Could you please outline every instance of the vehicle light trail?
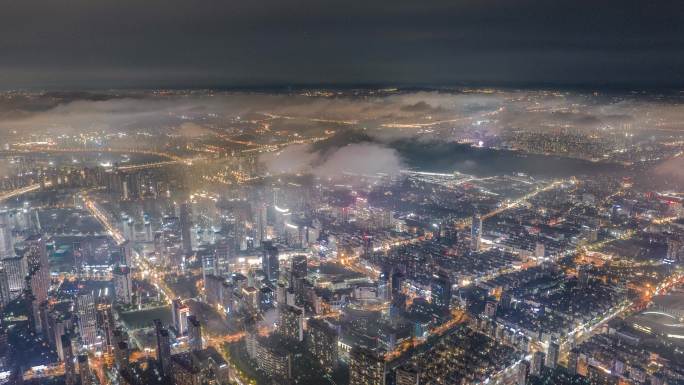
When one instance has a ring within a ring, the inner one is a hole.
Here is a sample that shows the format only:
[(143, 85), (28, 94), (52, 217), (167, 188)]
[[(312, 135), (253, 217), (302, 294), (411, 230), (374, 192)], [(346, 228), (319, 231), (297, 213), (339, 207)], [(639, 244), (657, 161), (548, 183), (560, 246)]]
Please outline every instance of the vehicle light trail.
[(121, 245), (126, 242), (126, 239), (116, 226), (114, 226), (109, 218), (109, 216), (100, 209), (96, 202), (95, 202), (86, 196), (84, 199), (85, 203), (85, 206), (89, 211), (103, 226), (112, 237), (117, 244), (117, 245)]
[(9, 199), (34, 191), (35, 191), (41, 188), (41, 184), (34, 184), (21, 188), (1, 193), (0, 198), (0, 202)]

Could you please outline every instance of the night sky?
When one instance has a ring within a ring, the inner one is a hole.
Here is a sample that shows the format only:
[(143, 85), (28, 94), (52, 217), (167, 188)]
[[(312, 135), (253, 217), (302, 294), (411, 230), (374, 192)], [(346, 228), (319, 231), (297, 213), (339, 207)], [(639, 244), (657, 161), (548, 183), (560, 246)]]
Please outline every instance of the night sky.
[(18, 87), (64, 87), (229, 86), (390, 84), (405, 85), (561, 85), (673, 87), (684, 86), (684, 0), (456, 0), (446, 1), (362, 0), (331, 1), (315, 0), (290, 1), (278, 0), (4, 0), (0, 8), (0, 89)]

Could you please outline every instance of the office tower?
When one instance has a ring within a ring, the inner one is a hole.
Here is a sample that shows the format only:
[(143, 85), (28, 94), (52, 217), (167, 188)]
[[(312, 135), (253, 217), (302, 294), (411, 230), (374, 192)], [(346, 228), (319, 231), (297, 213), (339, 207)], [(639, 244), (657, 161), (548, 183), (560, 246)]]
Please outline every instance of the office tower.
[(9, 285), (9, 282), (7, 274), (2, 266), (0, 266), (0, 310), (2, 309), (11, 301)]
[(477, 251), (481, 248), (482, 226), (482, 220), (480, 214), (475, 214), (472, 219), (471, 230), (471, 251)]
[(588, 288), (590, 278), (590, 274), (591, 266), (587, 264), (583, 265), (581, 265), (577, 268), (578, 272), (577, 276), (578, 280), (578, 287), (584, 289)]
[(188, 322), (188, 328), (189, 346), (191, 351), (195, 351), (202, 350), (203, 348), (201, 325), (198, 319), (193, 314), (187, 318)]
[(294, 306), (287, 305), (280, 308), (280, 314), (278, 328), (279, 334), (297, 341), (303, 341), (304, 312), (301, 309)]
[(386, 363), (383, 357), (368, 348), (356, 346), (351, 349), (349, 361), (349, 385), (386, 385)]
[(267, 279), (272, 282), (278, 281), (279, 268), (278, 249), (269, 241), (263, 241), (262, 244), (262, 269), (266, 275)]
[(132, 266), (133, 261), (132, 260), (132, 249), (129, 241), (127, 240), (122, 243), (119, 246), (120, 251), (121, 255), (121, 259), (119, 262), (120, 264), (128, 266)]
[(434, 305), (443, 310), (447, 310), (450, 308), (451, 298), (451, 280), (445, 275), (443, 274), (433, 275), (431, 283), (431, 300)]
[(27, 265), (29, 278), (29, 283), (33, 299), (31, 306), (32, 308), (35, 332), (42, 333), (44, 329), (47, 329), (45, 312), (41, 313), (41, 308), (47, 311), (47, 306), (42, 306), (47, 300), (51, 280), (45, 240), (41, 235), (32, 235), (25, 240), (26, 247), (22, 253)]
[(76, 272), (80, 272), (86, 264), (87, 257), (83, 249), (82, 250), (81, 242), (72, 242), (72, 250), (74, 261), (74, 268)]
[(680, 239), (674, 237), (670, 237), (667, 241), (667, 246), (668, 246), (666, 255), (668, 259), (675, 262), (679, 261), (684, 260), (684, 242)]
[(72, 315), (69, 311), (63, 312), (53, 308), (54, 309), (49, 310), (47, 319), (48, 329), (48, 337), (49, 341), (56, 351), (60, 360), (64, 361), (65, 357), (65, 351), (66, 347), (63, 345), (62, 336), (70, 333), (73, 328), (72, 319)]
[(400, 367), (395, 370), (396, 385), (420, 385), (420, 371), (416, 367), (410, 366)]
[(528, 376), (530, 364), (527, 361), (523, 360), (519, 363), (516, 384), (519, 385), (527, 385)]
[(179, 298), (172, 300), (172, 318), (174, 327), (178, 335), (185, 335), (188, 331), (188, 318), (190, 315), (190, 310), (188, 306), (182, 303), (182, 302)]
[(25, 254), (27, 259), (27, 263), (30, 269), (37, 268), (48, 265), (48, 257), (47, 252), (46, 241), (44, 235), (38, 234), (28, 236), (24, 242), (26, 246), (24, 254)]
[(181, 232), (182, 249), (186, 256), (192, 255), (192, 241), (191, 236), (192, 218), (192, 214), (190, 204), (185, 202), (180, 205), (180, 211), (179, 215)]
[(116, 265), (113, 269), (112, 273), (112, 277), (114, 282), (114, 286), (116, 298), (117, 301), (124, 304), (130, 304), (132, 301), (132, 296), (133, 290), (130, 270), (128, 266), (122, 265)]
[(405, 279), (405, 276), (401, 271), (397, 270), (392, 272), (391, 277), (391, 282), (392, 296), (394, 296), (402, 292)]
[(259, 203), (256, 208), (255, 219), (256, 226), (254, 247), (257, 248), (261, 247), (261, 243), (265, 240), (266, 236), (267, 216), (267, 207), (264, 203)]
[(102, 351), (111, 351), (114, 346), (114, 337), (115, 323), (111, 304), (105, 301), (97, 303), (96, 307), (97, 311), (97, 320), (99, 333), (102, 338)]
[(259, 307), (262, 312), (266, 312), (274, 307), (274, 292), (269, 286), (265, 286), (258, 290), (259, 300)]
[(545, 246), (543, 243), (539, 242), (538, 241), (535, 245), (535, 257), (539, 259), (544, 258), (545, 256)]
[(81, 339), (84, 345), (88, 347), (93, 346), (97, 341), (97, 318), (94, 294), (89, 291), (83, 291), (78, 293), (76, 307), (78, 319), (78, 323)]
[(497, 313), (498, 303), (494, 300), (490, 300), (486, 302), (484, 311), (484, 315), (490, 318), (490, 319), (494, 319), (495, 318)]
[(169, 369), (170, 365), (171, 349), (171, 345), (170, 336), (168, 330), (163, 327), (160, 319), (155, 319), (154, 321), (157, 344), (157, 348), (156, 352), (157, 356), (157, 361), (162, 374), (167, 376), (170, 374)]
[(154, 234), (152, 230), (152, 225), (150, 221), (145, 221), (144, 223), (145, 241), (148, 242), (153, 242), (154, 238)]
[(391, 283), (391, 273), (387, 271), (382, 273), (381, 273), (378, 279), (377, 284), (377, 296), (379, 300), (386, 301), (390, 301), (392, 293)]
[(546, 364), (549, 368), (556, 369), (560, 353), (560, 348), (558, 343), (554, 341), (550, 341), (548, 346)]
[(49, 263), (45, 241), (43, 235), (35, 235), (24, 240), (27, 246), (25, 256), (31, 277), (31, 286), (33, 294), (36, 298), (37, 303), (41, 303), (47, 300), (48, 293), (51, 279), (49, 268)]
[(308, 273), (307, 266), (307, 259), (306, 255), (296, 255), (291, 258), (291, 281), (298, 279), (306, 278)]
[(537, 376), (541, 376), (542, 374), (544, 363), (544, 353), (539, 351), (537, 351), (533, 353), (531, 365), (531, 369), (530, 373), (533, 375)]
[(363, 255), (366, 257), (371, 257), (373, 252), (373, 236), (368, 235), (364, 234), (362, 238), (363, 248)]
[(129, 181), (127, 177), (124, 177), (126, 178), (122, 180), (122, 186), (121, 191), (122, 189), (122, 194), (121, 199), (125, 201), (130, 199), (130, 194)]
[(114, 354), (114, 360), (115, 364), (119, 370), (124, 370), (128, 368), (129, 364), (129, 359), (130, 351), (128, 343), (128, 335), (122, 328), (118, 328), (113, 331), (113, 341), (112, 339)]
[(124, 341), (120, 341), (115, 345), (114, 352), (114, 361), (119, 370), (126, 370), (129, 366), (129, 350), (128, 343)]
[(65, 379), (66, 385), (75, 385), (78, 383), (78, 379), (76, 371), (75, 358), (73, 347), (72, 339), (69, 334), (65, 334), (60, 337), (63, 351), (63, 359), (65, 366)]
[(229, 246), (225, 243), (221, 242), (221, 243), (215, 245), (214, 251), (213, 253), (218, 267), (218, 271), (217, 275), (223, 277), (230, 276), (231, 272), (230, 260), (231, 250)]
[(305, 255), (296, 255), (291, 258), (290, 277), (290, 289), (295, 293), (295, 303), (299, 306), (303, 306), (305, 301), (305, 283), (308, 271), (307, 270), (307, 259)]
[(32, 309), (34, 313), (35, 324), (34, 329), (36, 333), (41, 333), (44, 337), (50, 341), (50, 326), (48, 320), (49, 305), (47, 301), (39, 302), (34, 298), (32, 305)]
[(10, 294), (14, 297), (24, 289), (28, 272), (27, 262), (25, 258), (21, 256), (14, 256), (2, 259), (2, 264), (7, 275), (9, 289), (12, 294)]
[(79, 376), (81, 385), (92, 385), (92, 377), (91, 373), (87, 354), (82, 354), (78, 356)]
[(201, 256), (202, 266), (202, 273), (204, 282), (206, 282), (208, 276), (212, 275), (219, 276), (217, 255), (213, 254), (205, 254)]
[(221, 277), (213, 275), (207, 275), (204, 280), (204, 287), (205, 301), (209, 304), (215, 307), (223, 303), (222, 298), (223, 290), (223, 285), (226, 281)]
[(132, 218), (128, 217), (124, 217), (122, 221), (122, 234), (125, 239), (130, 240), (134, 240), (135, 238), (135, 222)]
[(31, 291), (30, 285), (27, 285), (25, 289), (21, 292), (19, 297), (20, 301), (25, 308), (29, 310), (28, 314), (28, 318), (29, 324), (31, 329), (35, 330), (38, 325), (35, 324), (40, 322), (39, 315), (39, 308), (34, 296)]
[(573, 347), (568, 354), (567, 367), (568, 372), (572, 374), (576, 374), (577, 372), (577, 368), (579, 361), (579, 355), (580, 353), (578, 349), (574, 348)]
[(8, 224), (0, 224), (0, 258), (5, 258), (11, 256), (15, 254), (13, 246), (13, 242), (11, 230)]

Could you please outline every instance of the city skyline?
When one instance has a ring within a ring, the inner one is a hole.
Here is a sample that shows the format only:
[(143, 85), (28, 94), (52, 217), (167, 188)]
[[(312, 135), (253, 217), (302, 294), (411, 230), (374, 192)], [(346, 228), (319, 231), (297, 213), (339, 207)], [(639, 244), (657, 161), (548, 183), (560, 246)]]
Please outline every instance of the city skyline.
[(391, 1), (236, 1), (25, 0), (5, 3), (0, 14), (0, 385), (684, 385), (684, 5), (681, 1), (403, 0)]

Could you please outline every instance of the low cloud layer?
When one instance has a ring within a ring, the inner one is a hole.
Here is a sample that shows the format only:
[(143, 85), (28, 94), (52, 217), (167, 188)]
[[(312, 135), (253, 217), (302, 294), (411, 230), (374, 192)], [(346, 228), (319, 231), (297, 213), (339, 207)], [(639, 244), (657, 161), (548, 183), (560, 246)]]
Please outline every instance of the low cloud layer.
[(680, 156), (668, 160), (656, 166), (654, 170), (655, 174), (661, 177), (675, 185), (684, 185), (684, 156)]
[(90, 132), (125, 132), (156, 129), (172, 131), (179, 128), (182, 136), (191, 137), (211, 133), (202, 129), (208, 125), (220, 129), (230, 128), (238, 117), (253, 120), (269, 119), (272, 130), (311, 130), (332, 129), (338, 131), (349, 129), (366, 130), (367, 134), (385, 142), (398, 138), (413, 137), (417, 138), (436, 137), (445, 140), (455, 140), (474, 130), (494, 135), (517, 129), (545, 131), (571, 128), (580, 132), (627, 126), (632, 130), (680, 130), (679, 122), (684, 121), (684, 108), (681, 101), (644, 95), (627, 95), (620, 97), (565, 92), (521, 91), (506, 91), (482, 92), (453, 90), (448, 92), (428, 91), (340, 95), (332, 97), (313, 96), (309, 94), (219, 93), (158, 93), (144, 92), (81, 94), (0, 95), (0, 132), (67, 134)]
[(387, 175), (395, 175), (400, 172), (402, 165), (401, 159), (396, 150), (378, 144), (368, 143), (355, 143), (324, 152), (316, 151), (309, 145), (302, 145), (290, 146), (279, 152), (262, 155), (260, 160), (272, 175), (291, 173), (311, 174), (324, 178), (333, 178), (347, 174), (373, 176), (382, 174)]

